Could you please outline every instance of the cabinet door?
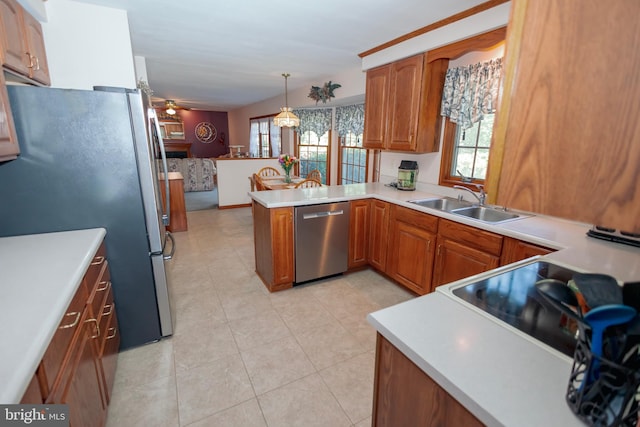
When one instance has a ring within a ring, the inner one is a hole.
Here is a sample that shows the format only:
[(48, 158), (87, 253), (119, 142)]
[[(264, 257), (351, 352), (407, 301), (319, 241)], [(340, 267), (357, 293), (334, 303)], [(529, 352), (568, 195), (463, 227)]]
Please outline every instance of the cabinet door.
[(371, 206), (370, 226), (371, 225), (369, 240), (369, 251), (368, 249), (369, 264), (381, 272), (386, 272), (387, 256), (388, 230), (389, 220), (389, 204), (385, 202), (377, 200), (373, 200)]
[(417, 138), (418, 115), (420, 104), (423, 62), (423, 55), (417, 55), (393, 63), (390, 72), (388, 117), (387, 118), (386, 148), (390, 150), (407, 151), (415, 151)]
[(23, 13), (25, 37), (28, 45), (30, 72), (29, 76), (33, 79), (45, 85), (50, 85), (50, 79), (47, 59), (42, 30), (40, 23), (27, 12)]
[(370, 200), (351, 201), (350, 212), (349, 250), (349, 256), (348, 265), (349, 269), (366, 266), (368, 264), (367, 255), (367, 247), (369, 240), (369, 210)]
[(554, 251), (553, 250), (526, 242), (511, 238), (505, 237), (503, 244), (503, 249), (500, 262), (501, 265), (505, 265), (532, 257), (538, 255), (545, 255)]
[(397, 281), (420, 295), (430, 292), (431, 288), (431, 281), (436, 241), (436, 235), (414, 225), (401, 221), (394, 221), (392, 228), (392, 234), (391, 258), (389, 270), (389, 275)]
[(106, 401), (102, 385), (100, 362), (97, 356), (93, 339), (94, 326), (90, 323), (85, 323), (87, 310), (82, 318), (82, 326), (76, 338), (72, 344), (68, 363), (63, 376), (56, 386), (47, 400), (47, 403), (62, 404), (69, 405), (70, 426), (103, 426), (106, 414)]
[(406, 426), (479, 427), (484, 425), (472, 414), (386, 339), (378, 333), (377, 340), (374, 388), (374, 397), (372, 417), (372, 427), (387, 427)]
[(0, 17), (2, 21), (0, 28), (2, 32), (0, 39), (0, 43), (2, 43), (3, 63), (5, 67), (23, 75), (28, 76), (29, 74), (28, 45), (23, 33), (22, 18), (23, 13), (22, 8), (16, 0), (0, 0)]
[(388, 99), (389, 91), (390, 65), (387, 65), (373, 69), (367, 71), (366, 81), (365, 104), (365, 113), (363, 143), (363, 148), (376, 149), (381, 149), (385, 148), (385, 139), (388, 117)]
[(0, 71), (0, 162), (15, 159), (20, 151), (15, 130), (14, 124), (5, 83), (4, 74)]
[(500, 261), (499, 257), (465, 245), (450, 239), (438, 236), (438, 244), (433, 281), (433, 288), (448, 283), (498, 267)]
[(293, 208), (278, 208), (276, 209), (271, 209), (271, 231), (273, 238), (272, 246), (274, 257), (273, 261), (274, 265), (274, 281), (275, 285), (290, 284), (294, 281), (294, 241)]
[(488, 193), (492, 203), (497, 191), (497, 203), (514, 208), (639, 233), (640, 229), (640, 193), (638, 189), (638, 169), (640, 165), (640, 80), (637, 75), (640, 51), (637, 47), (640, 36), (640, 2), (633, 0), (609, 2), (591, 0), (578, 2), (521, 0), (513, 2), (506, 49), (503, 98), (498, 111), (492, 144)]

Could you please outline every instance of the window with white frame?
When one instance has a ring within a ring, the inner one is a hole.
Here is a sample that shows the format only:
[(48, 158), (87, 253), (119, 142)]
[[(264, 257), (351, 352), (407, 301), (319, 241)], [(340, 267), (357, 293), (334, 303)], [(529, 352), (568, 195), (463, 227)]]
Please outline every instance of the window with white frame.
[(261, 157), (266, 158), (279, 156), (282, 150), (281, 143), (281, 128), (275, 125), (273, 121), (275, 115), (269, 116), (250, 118), (250, 145), (249, 150), (252, 157)]

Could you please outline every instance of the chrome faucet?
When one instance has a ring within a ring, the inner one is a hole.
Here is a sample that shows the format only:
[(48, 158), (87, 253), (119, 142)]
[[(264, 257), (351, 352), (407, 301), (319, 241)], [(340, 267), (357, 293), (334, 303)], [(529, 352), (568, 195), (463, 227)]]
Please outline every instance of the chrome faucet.
[(464, 190), (468, 192), (474, 196), (478, 201), (480, 206), (485, 206), (486, 194), (483, 186), (479, 184), (474, 184), (479, 191), (480, 195), (479, 196), (474, 192), (468, 188), (463, 186), (458, 185), (454, 185), (453, 188)]

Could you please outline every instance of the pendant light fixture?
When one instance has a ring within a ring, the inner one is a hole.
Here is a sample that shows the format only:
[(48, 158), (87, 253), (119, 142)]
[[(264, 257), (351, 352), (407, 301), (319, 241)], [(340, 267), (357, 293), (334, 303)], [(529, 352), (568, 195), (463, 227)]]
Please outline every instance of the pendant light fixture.
[(293, 113), (291, 108), (288, 107), (288, 95), (287, 80), (290, 74), (286, 73), (281, 74), (285, 79), (285, 107), (281, 108), (281, 112), (274, 118), (274, 124), (280, 127), (295, 127), (299, 126), (300, 121), (298, 117)]
[(166, 110), (165, 110), (167, 114), (171, 115), (175, 115), (176, 113), (175, 106), (176, 108), (175, 102), (172, 100), (166, 100), (165, 103)]

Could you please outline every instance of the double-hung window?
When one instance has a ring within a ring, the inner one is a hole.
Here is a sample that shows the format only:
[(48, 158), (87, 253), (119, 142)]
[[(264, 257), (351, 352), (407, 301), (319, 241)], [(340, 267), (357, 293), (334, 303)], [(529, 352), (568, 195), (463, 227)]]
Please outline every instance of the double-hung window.
[(250, 119), (250, 152), (252, 157), (261, 157), (265, 158), (272, 157), (277, 157), (281, 152), (281, 128), (273, 123), (274, 116), (268, 116), (253, 118)]

